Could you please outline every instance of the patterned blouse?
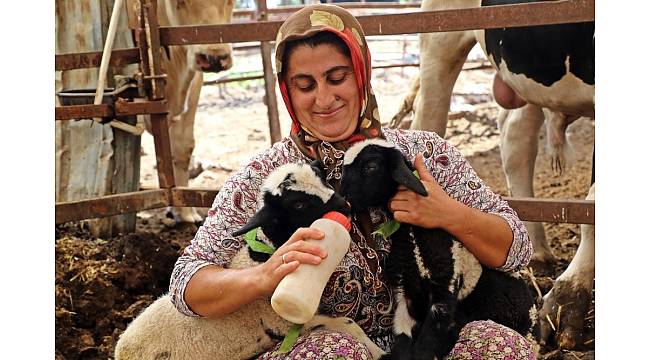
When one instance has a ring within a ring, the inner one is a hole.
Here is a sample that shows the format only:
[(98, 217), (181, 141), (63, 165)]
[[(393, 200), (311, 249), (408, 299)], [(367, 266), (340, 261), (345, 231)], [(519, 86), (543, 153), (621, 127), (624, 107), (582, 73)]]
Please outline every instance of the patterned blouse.
[[(170, 292), (172, 300), (180, 312), (190, 316), (199, 316), (188, 308), (183, 297), (188, 282), (195, 272), (206, 265), (214, 264), (227, 268), (232, 258), (245, 243), (242, 237), (233, 238), (231, 234), (242, 226), (262, 206), (261, 185), (268, 174), (283, 164), (308, 161), (289, 138), (285, 138), (264, 152), (252, 158), (247, 165), (227, 180), (216, 197), (203, 226), (200, 227), (191, 243), (177, 261), (171, 277)], [(390, 239), (386, 240), (377, 235), (365, 240), (359, 229), (359, 221), (353, 220), (352, 231), (357, 232), (362, 240), (358, 243), (352, 242), (349, 250), (330, 278), (321, 299), (319, 313), (335, 316), (344, 316), (354, 319), (381, 348), (388, 349), (392, 340), (392, 316), (394, 309), (394, 301), (383, 271), (383, 264), (390, 249)], [(436, 180), (450, 196), (474, 208), (500, 216), (506, 220), (512, 230), (514, 237), (506, 262), (499, 270), (511, 272), (519, 270), (529, 262), (532, 251), (532, 245), (525, 227), (516, 214), (501, 197), (484, 184), (458, 150), (433, 132), (398, 130), (383, 128), (384, 138), (393, 143), (413, 162), (417, 153), (423, 153), (425, 164)], [(374, 229), (388, 219), (381, 209), (370, 209), (370, 219)], [(340, 165), (337, 172), (328, 175), (332, 177), (340, 177)], [(342, 163), (343, 152), (333, 160)]]

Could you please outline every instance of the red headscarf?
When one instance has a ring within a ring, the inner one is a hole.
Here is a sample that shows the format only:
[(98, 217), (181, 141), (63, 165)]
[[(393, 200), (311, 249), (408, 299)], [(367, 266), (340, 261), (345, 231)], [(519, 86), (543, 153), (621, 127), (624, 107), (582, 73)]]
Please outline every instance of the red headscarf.
[[(354, 142), (368, 138), (383, 137), (381, 133), (381, 125), (376, 100), (370, 84), (371, 68), (370, 54), (362, 28), (354, 16), (344, 9), (334, 5), (317, 4), (307, 6), (292, 14), (279, 29), (276, 39), (276, 67), (281, 94), (293, 122), (291, 132), (291, 138), (301, 151), (308, 157), (312, 159), (320, 159), (328, 169), (328, 180), (340, 180), (340, 161), (345, 150)], [(310, 37), (324, 31), (330, 32), (340, 37), (350, 50), (351, 60), (357, 83), (361, 108), (357, 119), (350, 119), (357, 122), (357, 128), (350, 138), (334, 143), (329, 143), (315, 137), (302, 127), (299, 120), (295, 114), (282, 73), (283, 67), (282, 61), (286, 44), (291, 41)]]

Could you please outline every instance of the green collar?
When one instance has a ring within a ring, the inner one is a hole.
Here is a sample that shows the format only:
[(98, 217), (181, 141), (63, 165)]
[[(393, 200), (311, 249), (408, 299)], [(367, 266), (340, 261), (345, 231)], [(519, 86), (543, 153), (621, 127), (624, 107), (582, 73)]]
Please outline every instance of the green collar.
[(244, 238), (249, 247), (254, 251), (268, 254), (272, 254), (276, 251), (274, 248), (264, 243), (257, 240), (257, 228), (251, 230), (244, 235)]

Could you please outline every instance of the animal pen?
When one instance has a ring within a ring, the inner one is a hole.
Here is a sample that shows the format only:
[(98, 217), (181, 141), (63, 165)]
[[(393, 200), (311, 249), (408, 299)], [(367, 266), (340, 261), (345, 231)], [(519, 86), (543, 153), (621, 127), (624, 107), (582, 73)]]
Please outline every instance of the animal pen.
[[(57, 106), (55, 110), (55, 121), (96, 118), (109, 122), (145, 114), (150, 114), (155, 148), (159, 188), (114, 194), (76, 201), (57, 202), (55, 206), (55, 224), (88, 219), (100, 218), (171, 206), (180, 207), (210, 207), (219, 190), (175, 186), (167, 114), (167, 101), (164, 97), (165, 75), (161, 70), (161, 47), (172, 45), (255, 42), (260, 42), (261, 47), (271, 143), (280, 140), (280, 130), (272, 60), (272, 43), (282, 22), (271, 18), (294, 11), (296, 7), (267, 9), (265, 1), (258, 1), (257, 11), (240, 12), (240, 16), (253, 16), (257, 21), (215, 25), (164, 27), (158, 25), (155, 0), (137, 0), (135, 4), (136, 18), (130, 20), (129, 25), (133, 32), (137, 47), (113, 50), (110, 57), (110, 66), (123, 66), (129, 64), (139, 64), (139, 72), (135, 74), (130, 91), (115, 99), (119, 94), (104, 97), (103, 103), (94, 105), (84, 104)], [(507, 5), (440, 11), (416, 11), (407, 13), (357, 16), (367, 35), (388, 35), (498, 28), (595, 21), (595, 0), (559, 0)], [(584, 224), (594, 224), (595, 201), (505, 197), (522, 220), (540, 222)], [(57, 71), (100, 67), (102, 51), (56, 55), (55, 67)], [(342, 3), (343, 7), (367, 8), (378, 7), (412, 7), (413, 4), (382, 3), (348, 4)], [(114, 122), (113, 128), (132, 130), (133, 126), (124, 126)]]

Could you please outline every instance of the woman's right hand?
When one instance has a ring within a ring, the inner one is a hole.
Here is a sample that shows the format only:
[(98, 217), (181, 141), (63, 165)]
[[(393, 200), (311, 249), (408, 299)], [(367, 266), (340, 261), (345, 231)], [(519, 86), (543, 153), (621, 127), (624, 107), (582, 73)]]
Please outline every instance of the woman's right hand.
[(281, 280), (288, 274), (294, 271), (301, 264), (308, 264), (317, 265), (327, 256), (327, 252), (322, 247), (304, 240), (311, 239), (320, 240), (324, 238), (324, 233), (318, 229), (312, 228), (298, 228), (291, 236), (266, 262), (258, 266), (258, 283), (263, 296), (271, 296)]

